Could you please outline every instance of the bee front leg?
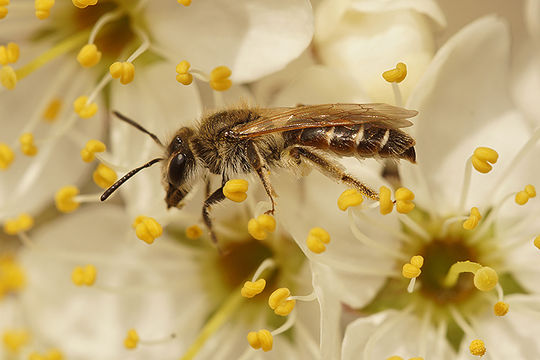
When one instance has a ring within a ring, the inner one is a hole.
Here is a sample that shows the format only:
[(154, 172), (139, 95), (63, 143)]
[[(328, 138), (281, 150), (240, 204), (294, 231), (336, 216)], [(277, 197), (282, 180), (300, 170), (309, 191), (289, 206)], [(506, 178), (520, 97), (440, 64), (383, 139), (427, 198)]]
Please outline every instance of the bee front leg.
[(277, 196), (272, 186), (270, 181), (269, 176), (268, 166), (266, 162), (254, 145), (250, 141), (246, 148), (247, 156), (252, 167), (256, 172), (260, 179), (271, 202), (272, 209), (267, 211), (264, 213), (274, 215), (275, 209), (275, 202), (274, 197)]
[(213, 243), (217, 245), (218, 241), (217, 238), (213, 230), (212, 221), (210, 217), (210, 206), (219, 203), (225, 199), (223, 192), (223, 186), (222, 186), (211, 194), (204, 202), (202, 210), (202, 214), (203, 220), (208, 230)]

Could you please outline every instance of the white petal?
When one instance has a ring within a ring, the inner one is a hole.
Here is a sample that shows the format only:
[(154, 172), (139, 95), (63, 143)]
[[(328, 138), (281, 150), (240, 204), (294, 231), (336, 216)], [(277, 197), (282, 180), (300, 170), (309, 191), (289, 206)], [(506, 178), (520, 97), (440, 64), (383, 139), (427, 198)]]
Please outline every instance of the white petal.
[(145, 15), (156, 39), (173, 56), (190, 61), (193, 66), (208, 72), (220, 65), (225, 65), (231, 68), (233, 82), (248, 82), (281, 69), (288, 63), (300, 55), (310, 42), (313, 32), (313, 17), (309, 0), (279, 0), (270, 2), (262, 0), (248, 1), (232, 1), (220, 0), (211, 2), (195, 1), (187, 8), (174, 2), (164, 3), (149, 2)]
[(538, 43), (537, 43), (540, 38), (540, 0), (525, 0), (524, 13), (527, 27), (530, 35), (533, 39), (534, 42), (533, 47), (535, 44), (538, 51)]
[(446, 26), (446, 19), (437, 2), (430, 0), (353, 0), (351, 3), (351, 7), (357, 11), (369, 13), (402, 10), (414, 10), (419, 13), (423, 14), (427, 16), (437, 23), (438, 26), (442, 27)]

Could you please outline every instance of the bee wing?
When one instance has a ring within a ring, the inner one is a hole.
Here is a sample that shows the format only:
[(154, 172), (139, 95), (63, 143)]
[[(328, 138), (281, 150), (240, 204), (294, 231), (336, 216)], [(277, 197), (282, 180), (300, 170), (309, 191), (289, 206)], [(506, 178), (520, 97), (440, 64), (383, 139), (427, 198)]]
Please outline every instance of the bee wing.
[(306, 128), (339, 126), (369, 123), (388, 128), (399, 128), (411, 126), (411, 122), (405, 119), (416, 116), (418, 112), (382, 103), (364, 104), (344, 104), (326, 104), (294, 107), (266, 108), (257, 111), (259, 118), (248, 123), (239, 125), (232, 129), (233, 135), (238, 138), (254, 137), (270, 133), (281, 132)]

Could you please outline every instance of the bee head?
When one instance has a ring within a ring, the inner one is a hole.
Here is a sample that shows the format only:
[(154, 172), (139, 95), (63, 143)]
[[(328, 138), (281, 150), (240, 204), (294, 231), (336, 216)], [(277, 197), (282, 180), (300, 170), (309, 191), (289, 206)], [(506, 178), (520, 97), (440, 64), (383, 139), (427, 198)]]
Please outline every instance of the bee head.
[(193, 130), (187, 127), (182, 127), (176, 134), (170, 143), (167, 148), (167, 161), (164, 166), (164, 178), (167, 182), (166, 187), (167, 194), (165, 199), (168, 207), (177, 207), (183, 198), (186, 196), (190, 189), (189, 179), (190, 179), (196, 164), (195, 158), (189, 146), (189, 140), (193, 134)]

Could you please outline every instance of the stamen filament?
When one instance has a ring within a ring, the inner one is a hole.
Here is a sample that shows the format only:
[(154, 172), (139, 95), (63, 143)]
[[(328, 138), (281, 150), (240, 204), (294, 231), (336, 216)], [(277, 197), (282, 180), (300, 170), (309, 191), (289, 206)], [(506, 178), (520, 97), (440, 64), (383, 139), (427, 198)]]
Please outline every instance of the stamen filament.
[(140, 38), (141, 42), (141, 44), (132, 54), (126, 61), (131, 63), (132, 62), (142, 54), (146, 51), (147, 51), (150, 46), (149, 36), (138, 27), (134, 26), (133, 25), (132, 29), (136, 35)]
[(453, 224), (455, 223), (464, 221), (468, 219), (468, 217), (466, 216), (455, 216), (449, 218), (444, 221), (441, 227), (441, 236), (444, 237), (447, 235), (449, 227)]
[(138, 342), (139, 344), (144, 345), (153, 345), (162, 344), (171, 341), (175, 339), (177, 335), (174, 333), (172, 333), (164, 337), (152, 340), (146, 340), (140, 339)]
[(487, 231), (489, 231), (491, 225), (495, 220), (502, 206), (507, 201), (514, 198), (517, 192), (514, 192), (507, 195), (503, 198), (496, 204), (495, 204), (491, 210), (487, 215), (482, 223), (478, 227), (476, 231), (473, 236), (469, 238), (467, 242), (469, 245), (473, 245), (480, 241)]
[(317, 296), (315, 292), (313, 292), (307, 295), (302, 295), (290, 296), (285, 300), (295, 300), (308, 302), (313, 301), (317, 299)]
[(269, 259), (266, 259), (261, 263), (253, 276), (251, 281), (254, 282), (259, 278), (264, 271), (275, 266), (275, 261), (271, 258), (267, 258)]
[(472, 161), (472, 156), (470, 156), (467, 160), (465, 164), (465, 168), (462, 186), (462, 188), (459, 205), (458, 209), (459, 213), (465, 210), (465, 205), (466, 199), (468, 195), (471, 181), (472, 171), (472, 166), (471, 159)]
[(101, 195), (101, 193), (98, 193), (94, 194), (89, 194), (79, 195), (75, 196), (73, 200), (80, 203), (101, 203), (100, 197)]
[[(378, 228), (383, 230), (394, 237), (402, 241), (410, 243), (415, 240), (409, 236), (401, 231), (397, 231), (387, 224), (380, 221), (376, 218), (367, 214), (360, 208), (353, 209), (355, 215), (360, 218), (361, 217)], [(377, 207), (378, 203), (375, 202), (372, 204), (365, 207), (373, 206)]]
[(454, 320), (467, 336), (471, 338), (475, 338), (477, 337), (474, 330), (473, 329), (454, 306), (450, 305), (449, 308), (451, 314)]
[(404, 225), (408, 227), (419, 236), (426, 242), (430, 241), (431, 237), (429, 233), (424, 229), (416, 222), (412, 219), (406, 214), (399, 214), (398, 217), (401, 222), (405, 224)]
[(290, 329), (294, 324), (296, 320), (297, 312), (296, 310), (293, 310), (289, 316), (288, 316), (286, 321), (278, 328), (271, 332), (272, 336), (275, 336), (280, 334)]
[(402, 95), (400, 90), (399, 85), (397, 82), (393, 82), (391, 83), (393, 92), (395, 105), (399, 107), (403, 107)]
[(125, 12), (122, 8), (112, 12), (109, 12), (103, 15), (97, 20), (92, 29), (88, 39), (88, 44), (93, 44), (97, 35), (104, 25), (113, 21), (117, 19), (122, 16)]

